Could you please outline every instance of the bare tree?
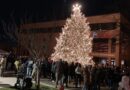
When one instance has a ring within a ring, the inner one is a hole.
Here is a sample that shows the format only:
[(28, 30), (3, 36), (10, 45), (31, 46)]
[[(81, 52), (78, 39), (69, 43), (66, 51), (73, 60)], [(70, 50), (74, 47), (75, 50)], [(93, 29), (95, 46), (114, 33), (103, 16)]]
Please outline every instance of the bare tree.
[(35, 32), (38, 30), (26, 30), (26, 32), (20, 33), (19, 31), (18, 37), (19, 43), (28, 50), (30, 55), (35, 58), (38, 65), (38, 69), (36, 73), (36, 85), (38, 90), (40, 86), (40, 68), (41, 64), (40, 66), (41, 59), (43, 59), (47, 57), (49, 57), (50, 53), (49, 45), (52, 37), (52, 33), (43, 33)]
[[(36, 83), (37, 89), (39, 89), (40, 85), (40, 65), (41, 59), (45, 58), (43, 57), (48, 57), (49, 55), (48, 50), (51, 37), (52, 34), (50, 33), (46, 33), (46, 37), (47, 35), (48, 37), (46, 40), (43, 36), (43, 33), (35, 32), (38, 30), (22, 30), (16, 23), (14, 19), (13, 18), (11, 23), (7, 23), (3, 21), (2, 22), (3, 28), (6, 34), (7, 35), (13, 40), (17, 41), (18, 45), (24, 48), (28, 51), (30, 56), (34, 58), (35, 58), (35, 62), (37, 62), (38, 71), (37, 69), (36, 74), (37, 72), (36, 77), (37, 78)], [(25, 23), (26, 21), (27, 20), (23, 21), (22, 21), (21, 25)]]
[[(35, 58), (36, 62), (41, 62), (37, 60), (40, 60), (42, 58), (43, 44), (41, 43), (43, 43), (42, 39), (39, 39), (38, 35), (32, 32), (28, 32), (28, 31), (25, 33), (20, 33), (19, 37), (18, 38), (20, 39), (18, 39), (21, 46), (26, 48), (28, 50), (31, 57)], [(40, 86), (40, 65), (39, 64), (41, 63), (38, 63), (37, 65), (38, 69), (37, 67), (37, 72), (35, 72), (36, 74), (35, 79), (36, 77), (35, 81), (36, 79), (36, 83), (35, 83), (37, 87), (37, 90)]]
[(36, 34), (32, 32), (28, 32), (24, 33), (20, 33), (18, 37), (18, 41), (21, 46), (26, 48), (28, 51), (30, 56), (39, 59), (37, 58), (41, 58), (45, 55), (42, 55), (43, 49), (44, 49), (43, 47), (44, 41), (42, 39), (38, 39), (41, 38)]

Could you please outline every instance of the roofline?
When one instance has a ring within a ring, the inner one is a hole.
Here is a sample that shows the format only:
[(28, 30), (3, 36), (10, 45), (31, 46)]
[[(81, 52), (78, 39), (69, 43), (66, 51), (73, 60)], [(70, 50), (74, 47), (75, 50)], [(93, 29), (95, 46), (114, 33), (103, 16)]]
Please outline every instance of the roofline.
[[(43, 29), (50, 28), (60, 27), (64, 26), (66, 20), (57, 20), (59, 21), (55, 21), (41, 22), (35, 23), (21, 24), (20, 27), (21, 30), (38, 29), (42, 29), (41, 28)], [(120, 22), (120, 13), (114, 13), (110, 14), (106, 14), (102, 15), (92, 16), (87, 17), (87, 21), (91, 24), (102, 23), (107, 23), (116, 22)]]

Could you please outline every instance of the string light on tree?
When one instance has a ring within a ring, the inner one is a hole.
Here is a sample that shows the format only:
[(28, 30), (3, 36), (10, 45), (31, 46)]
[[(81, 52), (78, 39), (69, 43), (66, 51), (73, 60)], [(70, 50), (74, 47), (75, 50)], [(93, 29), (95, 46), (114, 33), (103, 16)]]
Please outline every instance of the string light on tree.
[(83, 65), (94, 65), (94, 63), (92, 59), (93, 58), (90, 54), (92, 53), (92, 40), (93, 40), (90, 29), (89, 24), (87, 21), (86, 23), (87, 19), (82, 13), (81, 10), (81, 5), (77, 4), (74, 4), (73, 7), (71, 17), (66, 20), (66, 23), (62, 29), (62, 33), (60, 33), (59, 38), (55, 39), (57, 40), (57, 43), (54, 49), (55, 51), (51, 56), (52, 60), (56, 61), (60, 59), (61, 59), (68, 62), (78, 62), (82, 64)]

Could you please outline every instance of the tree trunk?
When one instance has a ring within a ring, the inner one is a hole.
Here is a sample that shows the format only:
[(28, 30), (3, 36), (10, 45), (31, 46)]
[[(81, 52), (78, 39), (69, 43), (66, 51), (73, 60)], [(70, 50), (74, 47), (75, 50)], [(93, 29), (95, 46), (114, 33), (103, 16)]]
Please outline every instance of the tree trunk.
[(40, 90), (40, 71), (38, 69), (36, 76), (36, 86), (37, 90)]
[(37, 90), (40, 90), (40, 62), (38, 62), (37, 70), (36, 72), (35, 85)]

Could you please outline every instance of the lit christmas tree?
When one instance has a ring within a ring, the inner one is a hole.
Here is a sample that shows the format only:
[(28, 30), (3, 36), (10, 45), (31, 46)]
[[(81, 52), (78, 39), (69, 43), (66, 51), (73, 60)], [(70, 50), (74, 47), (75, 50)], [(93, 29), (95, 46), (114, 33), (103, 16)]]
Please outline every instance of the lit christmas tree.
[(54, 49), (55, 49), (55, 52), (51, 55), (52, 59), (52, 60), (56, 61), (60, 59), (61, 59), (68, 62), (78, 62), (82, 64), (83, 65), (94, 65), (94, 63), (92, 59), (92, 56), (90, 55), (92, 51), (92, 41), (93, 39), (91, 35), (90, 26), (89, 28), (89, 23), (86, 23), (86, 17), (82, 14), (80, 8), (81, 10), (81, 6), (79, 4), (75, 4), (74, 6), (73, 4), (73, 12), (70, 19), (69, 17), (66, 21), (66, 23), (62, 29), (62, 34), (61, 32), (59, 38), (55, 39), (57, 40), (57, 43)]

